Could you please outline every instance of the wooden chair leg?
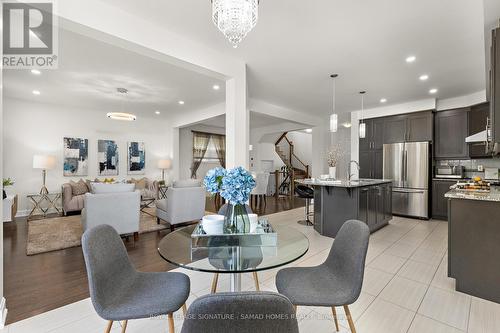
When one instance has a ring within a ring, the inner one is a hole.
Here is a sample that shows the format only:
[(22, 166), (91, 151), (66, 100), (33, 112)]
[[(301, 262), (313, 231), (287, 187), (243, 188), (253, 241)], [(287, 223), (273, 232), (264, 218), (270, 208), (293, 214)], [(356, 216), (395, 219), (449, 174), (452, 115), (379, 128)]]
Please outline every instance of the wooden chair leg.
[(170, 333), (175, 333), (174, 322), (173, 315), (174, 314), (170, 313), (168, 315), (169, 332)]
[(127, 326), (128, 322), (127, 320), (126, 320), (122, 322), (122, 328), (121, 333), (125, 333), (126, 331)]
[(256, 291), (260, 291), (259, 281), (257, 272), (253, 272), (253, 276), (255, 285)]
[(105, 333), (110, 333), (113, 323), (114, 322), (110, 320), (109, 322), (108, 320), (108, 324), (106, 328)]
[(337, 316), (336, 310), (334, 306), (331, 307), (334, 320), (337, 333), (339, 330), (339, 326)]
[(187, 312), (187, 308), (185, 302), (182, 306), (183, 315), (186, 316)]
[(348, 305), (344, 305), (344, 309), (349, 325), (350, 329), (352, 333), (356, 333), (356, 331), (352, 317), (349, 309)]
[(212, 295), (214, 293), (216, 293), (218, 281), (219, 274), (217, 273), (215, 273), (213, 279), (212, 284), (211, 291)]

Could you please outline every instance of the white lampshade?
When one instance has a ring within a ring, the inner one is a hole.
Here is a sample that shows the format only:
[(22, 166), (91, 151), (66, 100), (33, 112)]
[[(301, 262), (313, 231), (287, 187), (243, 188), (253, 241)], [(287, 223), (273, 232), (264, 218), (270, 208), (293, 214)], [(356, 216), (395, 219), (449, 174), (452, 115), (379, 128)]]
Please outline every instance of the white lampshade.
[(359, 124), (359, 137), (361, 138), (365, 138), (366, 134), (366, 123), (363, 122)]
[(336, 114), (331, 114), (330, 117), (330, 132), (337, 132), (338, 126), (338, 115)]
[(170, 169), (172, 164), (172, 161), (169, 159), (162, 159), (158, 161), (158, 169), (162, 169), (162, 170), (166, 169)]
[(56, 166), (56, 160), (55, 156), (45, 155), (34, 155), (33, 158), (33, 168), (36, 169), (42, 169), (47, 170), (54, 169)]

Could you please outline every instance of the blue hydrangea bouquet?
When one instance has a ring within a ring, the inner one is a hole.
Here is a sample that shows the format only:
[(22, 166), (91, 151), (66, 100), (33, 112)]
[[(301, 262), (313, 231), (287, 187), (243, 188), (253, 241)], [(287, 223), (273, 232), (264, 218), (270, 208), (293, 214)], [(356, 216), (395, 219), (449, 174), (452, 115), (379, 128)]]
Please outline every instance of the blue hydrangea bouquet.
[(228, 205), (225, 216), (224, 229), (225, 233), (248, 233), (250, 229), (250, 224), (245, 205), (248, 201), (251, 193), (256, 184), (254, 179), (250, 173), (243, 167), (238, 167), (228, 170), (218, 167), (208, 171), (204, 179), (204, 184), (207, 191), (213, 194), (219, 193), (228, 203)]

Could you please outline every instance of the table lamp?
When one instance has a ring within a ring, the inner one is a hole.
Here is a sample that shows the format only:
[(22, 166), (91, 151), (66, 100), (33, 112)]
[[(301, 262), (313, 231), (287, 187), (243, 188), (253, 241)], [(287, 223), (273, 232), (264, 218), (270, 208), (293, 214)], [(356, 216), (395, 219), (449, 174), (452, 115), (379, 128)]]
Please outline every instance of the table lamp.
[(158, 161), (158, 168), (162, 170), (162, 181), (166, 180), (165, 179), (164, 176), (165, 170), (170, 169), (172, 164), (171, 160), (169, 159), (162, 159)]
[(54, 156), (46, 155), (34, 155), (33, 158), (33, 168), (36, 169), (42, 169), (43, 185), (40, 191), (40, 194), (48, 194), (48, 190), (46, 186), (46, 171), (52, 169), (54, 169), (56, 165), (56, 160)]

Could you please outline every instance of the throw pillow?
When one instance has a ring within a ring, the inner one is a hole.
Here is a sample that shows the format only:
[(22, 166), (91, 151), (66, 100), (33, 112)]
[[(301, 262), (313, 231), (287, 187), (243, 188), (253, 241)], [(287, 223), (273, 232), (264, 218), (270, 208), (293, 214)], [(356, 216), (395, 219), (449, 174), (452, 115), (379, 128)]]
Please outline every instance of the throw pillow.
[(88, 192), (88, 188), (86, 182), (81, 179), (78, 182), (70, 181), (70, 185), (72, 189), (72, 194), (73, 196), (77, 196), (82, 195)]
[(137, 180), (133, 178), (132, 177), (131, 182), (135, 184), (135, 188), (138, 190), (142, 190), (146, 188), (146, 178), (139, 179)]

